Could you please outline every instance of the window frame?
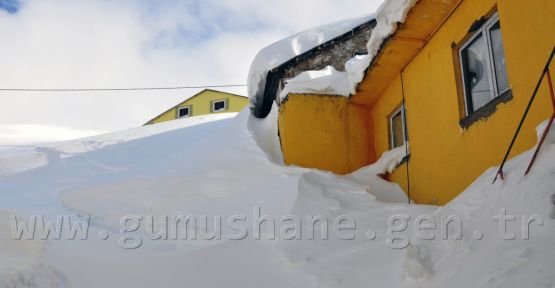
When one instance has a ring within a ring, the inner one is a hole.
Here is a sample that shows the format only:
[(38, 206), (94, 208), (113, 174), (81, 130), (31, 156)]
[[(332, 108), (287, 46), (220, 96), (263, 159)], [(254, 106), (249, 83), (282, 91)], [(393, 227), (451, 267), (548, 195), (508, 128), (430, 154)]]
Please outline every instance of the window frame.
[[(498, 92), (497, 73), (495, 66), (493, 54), (493, 46), (491, 40), (490, 29), (495, 25), (500, 22), (498, 12), (494, 12), (479, 28), (475, 30), (471, 36), (467, 38), (459, 48), (457, 53), (461, 78), (462, 82), (464, 106), (465, 115), (468, 116), (495, 100), (497, 97), (501, 96), (511, 90), (510, 86), (505, 91)], [(471, 92), (467, 90), (467, 84), (468, 82), (465, 76), (465, 70), (463, 56), (463, 51), (471, 45), (479, 36), (484, 37), (487, 52), (486, 59), (487, 63), (486, 67), (487, 69), (486, 73), (489, 80), (490, 95), (490, 99), (487, 103), (476, 109), (473, 106)]]
[[(184, 106), (178, 107), (176, 113), (177, 111), (176, 118), (178, 119), (190, 117), (192, 116), (192, 105), (186, 105), (188, 106)], [(180, 111), (183, 109), (188, 109), (188, 114), (185, 116), (180, 116)]]
[[(228, 101), (227, 97), (226, 99), (220, 99), (211, 101), (211, 112), (213, 113), (227, 111), (229, 108)], [(215, 108), (215, 104), (221, 102), (225, 103), (224, 104), (224, 108), (216, 110)]]
[[(389, 131), (389, 135), (390, 149), (394, 149), (400, 147), (407, 144), (408, 139), (406, 121), (406, 108), (405, 104), (402, 104), (394, 110), (388, 117)], [(403, 133), (402, 132), (403, 138), (403, 144), (395, 148), (393, 120), (400, 112), (401, 114), (401, 118)]]

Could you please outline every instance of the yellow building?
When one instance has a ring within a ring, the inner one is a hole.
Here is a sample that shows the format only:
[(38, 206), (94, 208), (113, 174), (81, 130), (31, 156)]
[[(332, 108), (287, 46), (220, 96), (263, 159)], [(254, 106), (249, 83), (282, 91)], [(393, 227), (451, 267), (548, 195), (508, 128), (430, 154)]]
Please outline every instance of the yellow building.
[(247, 97), (230, 93), (208, 89), (205, 89), (171, 108), (147, 122), (145, 125), (153, 124), (187, 117), (195, 116), (218, 113), (240, 112), (249, 102)]
[[(395, 33), (385, 40), (354, 95), (348, 98), (318, 95), (289, 94), (287, 101), (280, 106), (279, 121), (280, 138), (286, 163), (323, 169), (344, 174), (371, 163), (384, 152), (410, 141), (410, 159), (387, 178), (401, 185), (416, 203), (445, 204), (460, 193), (487, 169), (500, 164), (555, 44), (555, 0), (419, 0), (410, 10), (404, 22), (399, 24)], [(534, 147), (536, 140), (535, 127), (542, 121), (550, 117), (553, 111), (547, 81), (543, 82), (510, 157)]]

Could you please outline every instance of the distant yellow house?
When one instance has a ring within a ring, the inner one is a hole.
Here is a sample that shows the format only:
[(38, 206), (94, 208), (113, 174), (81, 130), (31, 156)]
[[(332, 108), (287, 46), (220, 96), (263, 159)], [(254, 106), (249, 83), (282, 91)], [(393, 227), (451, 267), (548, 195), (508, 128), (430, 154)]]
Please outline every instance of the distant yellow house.
[[(385, 40), (354, 95), (343, 97), (324, 95), (290, 94), (279, 110), (279, 132), (285, 163), (322, 169), (345, 174), (372, 163), (384, 152), (410, 142), (410, 158), (387, 178), (403, 187), (416, 203), (445, 204), (460, 193), (488, 168), (500, 164), (547, 62), (555, 43), (555, 0), (419, 0), (410, 10), (404, 22), (399, 24), (395, 33)], [(550, 98), (548, 81), (543, 81), (511, 156), (532, 148), (536, 142), (535, 126), (551, 116), (553, 107)]]
[(230, 93), (208, 89), (205, 89), (171, 108), (147, 122), (145, 125), (153, 124), (187, 117), (219, 113), (240, 112), (249, 102), (247, 97)]

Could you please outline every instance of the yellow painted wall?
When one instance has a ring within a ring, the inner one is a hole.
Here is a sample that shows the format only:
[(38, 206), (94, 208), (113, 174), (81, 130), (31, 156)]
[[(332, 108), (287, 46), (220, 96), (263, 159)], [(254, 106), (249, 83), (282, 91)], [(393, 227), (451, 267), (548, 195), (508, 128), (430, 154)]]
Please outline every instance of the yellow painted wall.
[[(381, 97), (373, 107), (372, 112), (372, 118), (374, 122), (374, 134), (376, 153), (378, 157), (384, 152), (390, 150), (390, 145), (389, 116), (402, 105), (403, 100), (401, 90), (401, 85), (399, 81), (396, 81), (391, 84), (388, 90), (392, 90), (387, 95), (387, 97)], [(398, 183), (404, 191), (408, 191), (406, 168), (406, 163), (398, 167), (392, 175), (388, 175), (387, 180)]]
[[(533, 0), (529, 1), (515, 0), (464, 0), (431, 39), (407, 66), (402, 74), (406, 99), (407, 121), (411, 156), (409, 165), (411, 197), (418, 203), (445, 204), (461, 192), (488, 168), (500, 164), (518, 123), (555, 41), (555, 0)], [(507, 63), (508, 75), (514, 98), (509, 103), (499, 105), (497, 111), (487, 119), (475, 123), (466, 130), (459, 127), (460, 109), (455, 71), (458, 67), (454, 62), (452, 44), (460, 42), (466, 35), (473, 22), (489, 12), (497, 3)], [(372, 109), (377, 155), (389, 149), (387, 116), (402, 102), (401, 85), (401, 74), (390, 85)], [(536, 142), (535, 127), (550, 116), (552, 110), (545, 81), (513, 151), (513, 156), (533, 147)], [(400, 168), (390, 177), (394, 181), (406, 186), (405, 166)]]
[[(240, 112), (243, 108), (249, 104), (248, 98), (241, 96), (219, 91), (211, 90), (207, 89), (168, 110), (151, 120), (146, 124), (151, 124), (163, 122), (177, 119), (177, 112), (179, 108), (187, 106), (192, 106), (192, 116), (196, 116), (217, 113), (221, 113)], [(211, 112), (211, 102), (217, 100), (221, 100), (226, 98), (228, 102), (228, 110), (217, 112)]]
[(351, 103), (349, 98), (333, 96), (289, 94), (287, 101), (280, 106), (279, 117), (279, 127), (280, 139), (285, 163), (295, 165), (326, 170), (341, 174), (345, 174), (376, 161), (371, 129), (371, 110), (367, 106)]

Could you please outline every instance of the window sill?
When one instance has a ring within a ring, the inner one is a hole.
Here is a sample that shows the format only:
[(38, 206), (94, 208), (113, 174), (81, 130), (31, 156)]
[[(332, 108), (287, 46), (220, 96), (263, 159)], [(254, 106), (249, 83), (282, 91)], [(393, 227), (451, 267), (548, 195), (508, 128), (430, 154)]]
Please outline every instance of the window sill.
[(460, 120), (459, 124), (463, 129), (467, 129), (476, 122), (487, 119), (488, 118), (495, 113), (499, 104), (508, 102), (513, 99), (512, 89), (509, 89), (502, 94), (480, 108), (461, 120)]

